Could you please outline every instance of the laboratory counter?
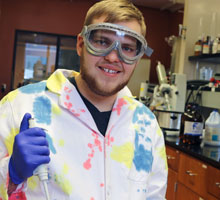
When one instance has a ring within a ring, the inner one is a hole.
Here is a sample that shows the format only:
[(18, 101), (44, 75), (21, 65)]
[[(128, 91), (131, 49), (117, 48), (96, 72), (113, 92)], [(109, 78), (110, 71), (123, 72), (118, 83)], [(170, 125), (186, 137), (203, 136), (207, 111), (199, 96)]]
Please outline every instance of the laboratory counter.
[(165, 136), (165, 142), (166, 146), (169, 146), (186, 154), (204, 162), (216, 168), (220, 169), (220, 147), (215, 146), (203, 145), (203, 143), (200, 145), (190, 145), (182, 144), (177, 136)]

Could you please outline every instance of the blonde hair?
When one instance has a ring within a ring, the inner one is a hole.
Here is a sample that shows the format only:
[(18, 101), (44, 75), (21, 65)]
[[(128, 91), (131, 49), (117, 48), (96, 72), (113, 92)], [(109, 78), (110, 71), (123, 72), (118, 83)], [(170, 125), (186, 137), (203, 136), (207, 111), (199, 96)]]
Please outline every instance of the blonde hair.
[(112, 23), (124, 21), (123, 22), (134, 20), (137, 20), (141, 27), (141, 32), (144, 37), (146, 33), (146, 27), (144, 18), (142, 14), (138, 8), (134, 6), (131, 0), (103, 0), (95, 4), (88, 10), (84, 23), (84, 25), (90, 25), (94, 19), (98, 18), (102, 16), (106, 16), (105, 21), (106, 22)]

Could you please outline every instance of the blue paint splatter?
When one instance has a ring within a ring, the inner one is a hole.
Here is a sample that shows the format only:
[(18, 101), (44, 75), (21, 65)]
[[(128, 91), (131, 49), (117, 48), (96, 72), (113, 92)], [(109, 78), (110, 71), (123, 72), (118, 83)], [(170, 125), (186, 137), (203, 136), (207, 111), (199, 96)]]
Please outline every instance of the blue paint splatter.
[(46, 133), (46, 138), (48, 142), (50, 151), (54, 154), (56, 154), (56, 150), (53, 144), (53, 141), (49, 134)]
[(30, 84), (22, 87), (20, 88), (19, 89), (20, 92), (28, 94), (37, 93), (39, 93), (45, 91), (46, 87), (46, 83), (45, 81), (43, 82), (39, 82), (34, 84)]
[(136, 133), (135, 140), (135, 148), (133, 162), (135, 166), (137, 171), (139, 171), (143, 170), (149, 173), (152, 169), (153, 158), (152, 151), (145, 150), (145, 149), (143, 144), (139, 144), (139, 137), (138, 133)]
[(143, 123), (147, 125), (150, 125), (151, 124), (150, 121), (143, 121), (139, 119), (139, 115), (143, 115), (144, 114), (148, 115), (151, 120), (154, 119), (155, 119), (155, 117), (153, 113), (145, 106), (144, 105), (142, 106), (138, 106), (135, 111), (134, 114), (132, 122), (134, 123), (138, 123), (142, 124)]
[(151, 143), (152, 142), (150, 138), (148, 137), (146, 137), (145, 141)]
[(51, 104), (50, 100), (46, 97), (42, 96), (35, 98), (35, 100), (33, 104), (33, 108), (34, 118), (35, 118), (37, 123), (41, 123), (49, 125), (51, 122)]

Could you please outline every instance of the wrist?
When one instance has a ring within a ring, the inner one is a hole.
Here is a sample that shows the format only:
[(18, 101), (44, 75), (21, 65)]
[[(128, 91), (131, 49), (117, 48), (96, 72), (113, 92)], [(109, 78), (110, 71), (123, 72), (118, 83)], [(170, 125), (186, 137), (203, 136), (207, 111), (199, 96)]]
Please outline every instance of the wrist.
[(10, 196), (16, 189), (18, 185), (18, 184), (13, 183), (11, 179), (9, 177), (8, 191), (7, 191), (9, 198)]
[(17, 185), (23, 182), (24, 180), (19, 177), (16, 172), (15, 168), (13, 166), (12, 162), (12, 158), (10, 158), (9, 165), (9, 173), (10, 181), (16, 185)]

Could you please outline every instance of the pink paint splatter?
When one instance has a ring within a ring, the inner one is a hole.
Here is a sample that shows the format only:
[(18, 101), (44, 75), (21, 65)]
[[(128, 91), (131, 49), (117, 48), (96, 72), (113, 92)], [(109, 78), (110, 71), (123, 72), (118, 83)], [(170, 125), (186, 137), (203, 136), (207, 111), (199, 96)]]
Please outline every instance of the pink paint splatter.
[(66, 95), (66, 100), (69, 100), (70, 98), (70, 96), (68, 95)]
[(64, 102), (65, 106), (70, 110), (72, 106), (72, 103), (68, 102)]
[(121, 110), (123, 106), (127, 104), (127, 102), (122, 98), (121, 97), (118, 101), (118, 103), (115, 108), (114, 107), (112, 111), (117, 111), (117, 115), (120, 115)]
[(88, 147), (89, 147), (91, 151), (88, 155), (88, 159), (83, 163), (83, 167), (88, 170), (91, 168), (91, 159), (94, 158), (95, 153), (95, 149), (98, 149), (100, 153), (101, 152), (103, 151), (101, 140), (100, 142), (98, 134), (94, 131), (93, 130), (92, 135), (94, 138), (94, 143), (88, 143)]
[(83, 167), (87, 170), (89, 170), (91, 167), (91, 159), (86, 160), (83, 164)]
[(104, 187), (104, 183), (102, 183), (101, 182), (100, 187)]
[(66, 86), (65, 85), (64, 90), (66, 93), (67, 93), (65, 97), (66, 98), (66, 102), (65, 100), (64, 104), (69, 111), (70, 109), (70, 112), (72, 112), (74, 116), (78, 117), (80, 116), (80, 112), (83, 113), (87, 112), (84, 110), (86, 109), (80, 109), (78, 113), (76, 110), (72, 109), (73, 106), (71, 102), (70, 101), (70, 95), (69, 95), (72, 91), (72, 89), (70, 89)]
[(110, 134), (113, 128), (113, 125), (110, 130), (108, 132), (105, 138), (106, 141), (105, 142), (108, 146), (112, 145), (110, 144), (114, 142), (114, 137), (111, 137)]
[(72, 89), (70, 89), (66, 86), (65, 85), (64, 90), (65, 92), (70, 93), (72, 92)]

